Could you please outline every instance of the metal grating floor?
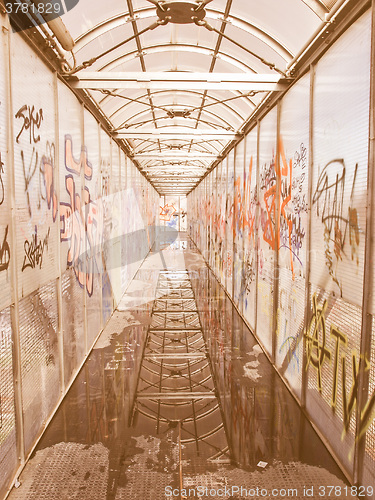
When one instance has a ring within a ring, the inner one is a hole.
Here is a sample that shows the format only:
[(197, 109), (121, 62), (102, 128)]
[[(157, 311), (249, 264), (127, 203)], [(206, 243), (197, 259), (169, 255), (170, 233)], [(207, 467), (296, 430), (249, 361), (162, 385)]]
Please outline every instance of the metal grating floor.
[[(67, 499), (110, 500), (132, 499), (141, 500), (212, 498), (236, 499), (243, 498), (322, 498), (320, 487), (336, 486), (344, 493), (345, 484), (332, 460), (301, 414), (249, 332), (242, 324), (237, 314), (198, 254), (191, 248), (169, 251), (174, 264), (168, 269), (156, 269), (145, 260), (144, 266), (154, 289), (154, 301), (135, 305), (134, 292), (128, 296), (133, 307), (120, 306), (107, 326), (21, 476), (21, 486), (10, 493), (10, 500), (63, 500)], [(336, 488), (334, 498), (349, 498), (338, 493)]]

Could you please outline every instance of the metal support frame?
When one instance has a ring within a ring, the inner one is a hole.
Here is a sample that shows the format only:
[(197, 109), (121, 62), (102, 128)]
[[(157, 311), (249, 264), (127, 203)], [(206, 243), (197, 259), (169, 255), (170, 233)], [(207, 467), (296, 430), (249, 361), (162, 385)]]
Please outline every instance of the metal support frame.
[[(26, 454), (25, 447), (24, 424), (22, 386), (21, 357), (21, 351), (19, 321), (18, 277), (16, 258), (10, 259), (12, 281), (11, 284), (11, 306), (10, 306), (13, 347), (12, 350), (12, 356), (14, 384), (14, 398), (16, 439), (18, 463), (21, 469), (25, 465)], [(8, 27), (3, 30), (3, 38), (5, 42), (7, 81), (8, 82), (7, 91), (8, 104), (9, 108), (8, 115), (7, 134), (8, 152), (7, 159), (11, 168), (8, 169), (9, 174), (10, 196), (10, 242), (13, 255), (17, 255), (16, 247), (17, 243), (15, 223), (16, 217), (16, 202), (15, 179), (13, 166), (14, 164), (14, 150), (13, 145), (14, 141), (13, 124), (11, 119), (14, 115), (13, 110), (13, 99), (11, 83), (12, 79), (11, 50), (11, 30), (8, 22)]]
[(86, 72), (87, 71), (66, 77), (71, 87), (75, 89), (155, 89), (182, 90), (218, 90), (223, 91), (227, 90), (246, 91), (283, 91), (287, 89), (290, 80), (286, 78), (281, 78), (280, 75), (251, 73), (204, 73), (170, 72), (122, 72), (108, 71)]
[(364, 270), (363, 297), (362, 306), (362, 319), (359, 370), (359, 378), (357, 398), (356, 419), (356, 438), (354, 460), (354, 480), (356, 484), (363, 485), (363, 469), (366, 447), (366, 433), (362, 428), (362, 415), (368, 398), (369, 388), (369, 372), (371, 356), (372, 324), (374, 320), (371, 304), (374, 286), (373, 258), (374, 246), (374, 224), (375, 220), (374, 209), (375, 204), (374, 200), (375, 178), (374, 170), (375, 160), (375, 67), (374, 59), (375, 55), (375, 0), (372, 0), (371, 37), (370, 98), (369, 129), (369, 145), (368, 158), (367, 181), (366, 218)]
[[(280, 99), (277, 104), (276, 143), (276, 156), (275, 160), (276, 180), (276, 201), (275, 218), (276, 216), (275, 225), (275, 237), (276, 243), (274, 251), (274, 272), (273, 295), (273, 314), (271, 336), (272, 334), (271, 343), (271, 359), (276, 365), (277, 340), (278, 318), (279, 286), (279, 245), (278, 243), (280, 235), (280, 206), (281, 184), (281, 180), (280, 149), (279, 145), (282, 102)], [(292, 190), (292, 186), (290, 186), (290, 190)]]
[[(58, 276), (56, 285), (57, 293), (58, 319), (58, 346), (60, 369), (60, 391), (62, 396), (65, 392), (65, 381), (64, 356), (63, 318), (62, 279), (61, 257), (60, 228), (58, 224), (56, 224), (56, 229), (58, 245), (57, 253), (58, 267)], [(59, 117), (57, 72), (54, 72), (54, 90), (55, 118), (55, 159), (54, 157), (55, 173), (60, 171), (59, 157), (59, 149), (60, 145), (59, 136)], [(60, 177), (57, 173), (55, 176), (55, 187), (58, 193), (60, 192)], [(57, 220), (60, 220), (60, 208), (58, 204), (57, 211)]]
[[(82, 290), (83, 295), (84, 317), (84, 333), (85, 339), (84, 337), (85, 355), (88, 351), (88, 314), (87, 299), (86, 286), (84, 286)], [(85, 109), (83, 103), (81, 106), (81, 131), (82, 143), (85, 144)], [(84, 190), (85, 186), (84, 173), (82, 168), (80, 173), (81, 187), (81, 199), (85, 199), (84, 196)], [(100, 157), (100, 145), (99, 147), (99, 159)], [(88, 248), (85, 248), (85, 252), (87, 252)]]
[(195, 140), (205, 141), (212, 140), (228, 140), (240, 138), (242, 134), (238, 134), (231, 132), (221, 131), (217, 131), (214, 129), (192, 129), (188, 127), (184, 130), (179, 130), (173, 131), (174, 127), (168, 127), (168, 130), (162, 131), (158, 129), (152, 129), (140, 130), (137, 128), (133, 131), (128, 130), (126, 131), (121, 131), (114, 133), (114, 136), (121, 139), (140, 140), (155, 139), (166, 140), (180, 140), (184, 141)]
[[(309, 99), (309, 147), (310, 153), (309, 157), (308, 174), (308, 227), (306, 237), (307, 244), (306, 259), (305, 290), (305, 313), (304, 320), (305, 328), (306, 330), (309, 323), (311, 315), (311, 309), (310, 292), (311, 288), (310, 283), (311, 261), (311, 243), (312, 239), (311, 234), (311, 215), (312, 183), (314, 160), (314, 135), (313, 131), (314, 117), (314, 100), (315, 78), (315, 65), (310, 65), (310, 76)], [(306, 408), (306, 397), (308, 382), (308, 373), (304, 368), (302, 371), (301, 394), (301, 404), (302, 408)], [(306, 349), (306, 341), (304, 335), (303, 344), (302, 366), (305, 367), (307, 362)]]

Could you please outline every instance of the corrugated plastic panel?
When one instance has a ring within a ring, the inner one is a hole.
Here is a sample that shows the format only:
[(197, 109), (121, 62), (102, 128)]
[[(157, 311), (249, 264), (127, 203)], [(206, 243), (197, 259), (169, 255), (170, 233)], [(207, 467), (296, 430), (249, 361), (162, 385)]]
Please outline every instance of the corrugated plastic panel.
[(101, 196), (102, 190), (102, 183), (100, 167), (99, 144), (100, 136), (98, 124), (92, 115), (85, 109), (84, 112), (84, 145), (89, 162), (91, 167), (88, 175), (84, 178), (86, 196), (89, 196), (90, 200), (89, 210), (87, 214), (86, 251), (86, 296), (87, 332), (88, 346), (91, 346), (93, 341), (101, 329), (101, 303), (102, 301), (101, 296), (102, 292), (101, 287), (102, 276), (101, 275), (103, 266), (102, 262), (103, 224), (103, 205)]
[[(311, 263), (311, 320), (306, 333), (309, 388), (307, 395), (307, 407), (312, 419), (329, 439), (330, 444), (349, 473), (353, 474), (353, 454), (355, 423), (355, 413), (352, 409), (351, 395), (357, 372), (361, 330), (364, 259), (368, 148), (370, 44), (370, 13), (368, 12), (349, 28), (346, 32), (325, 55), (317, 65), (314, 95), (314, 164), (312, 184), (311, 217), (312, 234)], [(340, 355), (335, 355), (339, 347)]]
[(17, 247), (18, 291), (19, 297), (24, 297), (42, 285), (57, 277), (58, 271), (57, 251), (58, 239), (58, 221), (57, 217), (58, 205), (57, 193), (54, 186), (56, 173), (55, 142), (55, 133), (54, 78), (52, 73), (18, 34), (13, 34), (12, 39), (12, 51), (11, 55), (12, 73), (11, 83), (12, 87), (13, 115), (15, 192), (17, 234)]
[(126, 168), (127, 170), (127, 158), (125, 154), (121, 149), (120, 151), (120, 168), (121, 186), (121, 190), (122, 190), (126, 189), (127, 175)]
[(209, 248), (208, 261), (211, 268), (215, 268), (215, 255), (214, 251), (215, 241), (215, 235), (216, 231), (215, 227), (215, 223), (216, 205), (215, 201), (216, 189), (216, 181), (217, 173), (215, 168), (209, 175), (210, 179), (209, 195), (208, 199), (209, 213)]
[(220, 247), (220, 235), (219, 237), (220, 229), (219, 221), (220, 207), (220, 201), (219, 194), (221, 182), (221, 163), (215, 169), (215, 183), (213, 191), (213, 203), (214, 207), (213, 216), (213, 224), (212, 247), (212, 257), (213, 269), (217, 277), (221, 276), (220, 275), (219, 251)]
[[(180, 231), (187, 231), (187, 224), (188, 226), (187, 217), (187, 197), (185, 196), (180, 196)], [(151, 186), (150, 189), (152, 189)]]
[(244, 171), (245, 167), (244, 163), (245, 147), (245, 141), (243, 140), (235, 147), (235, 176), (234, 199), (234, 255), (233, 270), (234, 302), (242, 313), (242, 298), (244, 290), (243, 284), (244, 272), (244, 186)]
[(243, 285), (244, 289), (243, 302), (243, 314), (253, 331), (255, 331), (256, 305), (257, 287), (256, 283), (257, 263), (257, 247), (256, 247), (258, 207), (257, 182), (257, 128), (254, 128), (248, 135), (246, 139), (246, 152), (244, 186), (244, 251), (244, 270)]
[(353, 373), (358, 374), (362, 312), (358, 306), (350, 304), (329, 292), (313, 285), (311, 291), (312, 315), (306, 329), (306, 358), (308, 378), (308, 387), (306, 397), (306, 406), (311, 418), (329, 440), (330, 444), (348, 471), (353, 473), (353, 451), (356, 420), (355, 415), (355, 404), (353, 405), (353, 389), (356, 383), (353, 379)]
[(53, 281), (19, 301), (19, 322), (21, 357), (22, 400), (23, 404), (25, 449), (26, 455), (31, 449), (58, 401), (60, 394), (58, 339), (57, 329), (58, 321), (56, 281)]
[(362, 306), (362, 298), (365, 237), (368, 147), (369, 117), (370, 39), (370, 11), (348, 29), (317, 64), (314, 92), (314, 164), (312, 184), (311, 217), (312, 225), (311, 282), (354, 304)]
[[(107, 240), (110, 252), (110, 259), (107, 263), (107, 272), (109, 276), (109, 280), (111, 289), (111, 293), (109, 297), (111, 304), (111, 310), (113, 310), (112, 297), (115, 302), (114, 305), (117, 305), (122, 295), (121, 290), (121, 219), (122, 215), (121, 210), (121, 189), (120, 154), (118, 145), (113, 141), (111, 141), (111, 192), (109, 210), (110, 208), (109, 219), (110, 223), (109, 230), (109, 240)], [(104, 295), (103, 297), (103, 310), (104, 308)], [(107, 250), (107, 244), (103, 246)], [(103, 319), (104, 317), (104, 309), (103, 311)]]
[(15, 421), (14, 394), (13, 378), (12, 345), (13, 341), (10, 312), (10, 308), (7, 308), (0, 312), (0, 493), (1, 497), (5, 496), (6, 491), (12, 477), (18, 466)]
[(171, 195), (172, 196), (165, 196), (165, 203), (168, 207), (168, 210), (170, 210), (170, 214), (169, 220), (165, 220), (165, 225), (176, 230), (178, 230), (179, 226), (179, 196), (175, 196)]
[(112, 193), (121, 190), (121, 182), (120, 159), (120, 155), (119, 146), (111, 139), (111, 165), (112, 163), (111, 172), (111, 185)]
[(219, 213), (220, 239), (221, 239), (220, 252), (220, 281), (223, 286), (225, 286), (226, 278), (226, 244), (227, 228), (226, 209), (227, 187), (227, 158), (221, 162), (221, 177), (220, 190)]
[(59, 123), (59, 138), (60, 142), (59, 153), (59, 164), (60, 216), (61, 220), (60, 235), (61, 269), (63, 273), (68, 267), (73, 267), (76, 278), (83, 288), (84, 282), (79, 272), (79, 256), (83, 254), (85, 246), (84, 239), (84, 222), (78, 210), (82, 203), (81, 180), (81, 171), (84, 170), (83, 163), (89, 160), (85, 154), (82, 141), (83, 110), (81, 105), (64, 84), (58, 81)]
[[(360, 483), (367, 487), (368, 486), (373, 486), (375, 490), (375, 417), (374, 413), (375, 403), (375, 320), (373, 317), (372, 322), (371, 356), (369, 367), (369, 383), (368, 396), (365, 408), (365, 416), (360, 426), (360, 431), (364, 432), (367, 428), (365, 448), (364, 467), (363, 479)], [(375, 493), (370, 498), (375, 499)]]
[(293, 86), (283, 99), (281, 109), (279, 147), (279, 159), (277, 171), (280, 181), (279, 210), (279, 240), (277, 245), (279, 249), (279, 279), (276, 342), (276, 363), (282, 373), (289, 382), (296, 394), (300, 397), (301, 391), (303, 365), (303, 338), (305, 307), (306, 265), (308, 222), (308, 182), (309, 160), (309, 106), (310, 78), (306, 75)]
[(109, 274), (115, 265), (114, 242), (111, 232), (112, 228), (112, 215), (114, 198), (113, 197), (112, 167), (111, 150), (111, 142), (110, 138), (104, 130), (100, 128), (100, 151), (101, 157), (100, 161), (101, 181), (102, 190), (101, 194), (102, 198), (103, 214), (103, 237), (102, 260), (103, 265), (102, 280), (102, 316), (103, 326), (107, 322), (112, 312), (112, 292), (110, 278)]
[(235, 174), (234, 167), (234, 149), (228, 154), (228, 166), (227, 189), (227, 196), (226, 219), (227, 223), (226, 236), (226, 257), (225, 261), (226, 273), (226, 288), (231, 298), (233, 298), (233, 292), (232, 288), (233, 284), (233, 239), (234, 217), (234, 178)]
[(273, 315), (275, 250), (277, 242), (276, 227), (276, 173), (275, 168), (276, 148), (277, 111), (275, 107), (261, 122), (260, 127), (259, 162), (259, 191), (260, 219), (258, 231), (258, 269), (257, 334), (267, 351), (271, 354), (272, 346), (272, 337)]
[(84, 290), (79, 284), (72, 267), (63, 273), (61, 278), (62, 298), (63, 337), (64, 355), (64, 380), (65, 386), (67, 386), (83, 360), (85, 353), (84, 311)]
[(203, 251), (203, 255), (205, 259), (207, 259), (208, 239), (207, 229), (208, 219), (207, 201), (208, 195), (208, 177), (206, 177), (203, 182), (203, 187), (202, 185), (203, 193), (203, 200), (204, 200), (202, 205), (203, 211), (203, 215), (201, 223), (201, 238), (203, 246), (202, 245)]
[(123, 207), (123, 213), (126, 220), (125, 222), (124, 234), (132, 234), (132, 236), (127, 238), (127, 248), (125, 248), (125, 261), (129, 271), (129, 280), (132, 279), (135, 274), (145, 255), (147, 244), (147, 239), (144, 230), (145, 229), (140, 208), (138, 201), (139, 195), (137, 192), (137, 170), (134, 164), (130, 161), (130, 180), (125, 197), (125, 203)]
[[(11, 290), (10, 285), (11, 281), (11, 271), (10, 260), (12, 257), (12, 251), (10, 241), (10, 199), (9, 170), (10, 166), (7, 154), (8, 150), (7, 143), (7, 118), (9, 111), (7, 104), (8, 100), (7, 97), (6, 70), (5, 72), (6, 58), (5, 50), (8, 44), (1, 43), (0, 54), (0, 311), (11, 303)], [(5, 41), (5, 33), (1, 32), (0, 37), (1, 42)]]
[(198, 227), (198, 240), (199, 244), (198, 245), (203, 255), (205, 254), (206, 241), (205, 240), (205, 234), (206, 212), (205, 208), (206, 206), (206, 177), (200, 184), (200, 191), (198, 197), (198, 214), (199, 218)]

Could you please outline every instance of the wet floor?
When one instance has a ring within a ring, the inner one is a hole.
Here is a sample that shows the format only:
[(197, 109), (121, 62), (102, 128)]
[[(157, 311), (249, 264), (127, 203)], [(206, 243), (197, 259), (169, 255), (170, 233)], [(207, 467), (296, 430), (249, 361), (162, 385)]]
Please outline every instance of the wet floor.
[(329, 486), (337, 486), (335, 498), (345, 498), (345, 481), (340, 471), (220, 286), (189, 239), (182, 233), (174, 244), (160, 252), (151, 252), (140, 268), (30, 460), (20, 478), (21, 486), (11, 492), (10, 500), (121, 499), (153, 500), (169, 498), (327, 498)]

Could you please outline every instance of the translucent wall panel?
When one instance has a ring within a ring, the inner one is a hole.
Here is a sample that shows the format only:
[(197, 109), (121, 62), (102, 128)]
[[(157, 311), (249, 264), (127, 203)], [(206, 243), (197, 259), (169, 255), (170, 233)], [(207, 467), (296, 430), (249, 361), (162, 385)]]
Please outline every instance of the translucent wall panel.
[(216, 228), (215, 220), (216, 222), (216, 201), (215, 197), (217, 188), (216, 181), (217, 176), (216, 171), (218, 169), (214, 169), (209, 175), (208, 209), (209, 221), (208, 230), (209, 234), (208, 237), (209, 241), (208, 258), (209, 264), (213, 269), (215, 265), (215, 254), (213, 250), (214, 246)]
[(109, 291), (111, 292), (113, 302), (111, 305), (111, 309), (118, 304), (121, 297), (121, 246), (122, 242), (121, 223), (122, 214), (121, 209), (121, 187), (120, 154), (118, 145), (113, 140), (111, 143), (111, 171), (110, 218), (111, 222), (109, 230), (109, 245), (110, 257), (106, 271), (108, 275), (111, 290), (107, 291), (108, 300), (110, 298)]
[(250, 132), (246, 138), (246, 154), (244, 178), (244, 245), (243, 282), (243, 304), (242, 308), (243, 314), (252, 329), (255, 330), (257, 284), (256, 273), (257, 275), (257, 229), (258, 217), (257, 213), (258, 209), (257, 182), (257, 127)]
[(19, 35), (13, 35), (11, 61), (13, 69), (11, 79), (13, 111), (12, 123), (13, 129), (13, 142), (17, 236), (17, 249), (18, 293), (20, 297), (25, 296), (58, 275), (58, 243), (57, 196), (54, 186), (56, 181), (55, 134), (55, 101), (54, 76), (33, 51), (27, 46)]
[(188, 223), (187, 216), (187, 197), (185, 196), (180, 196), (180, 231), (187, 231)]
[(23, 407), (25, 449), (26, 453), (30, 452), (35, 440), (39, 435), (47, 419), (53, 410), (60, 396), (60, 382), (59, 378), (60, 368), (58, 348), (58, 337), (57, 330), (58, 322), (56, 282), (52, 282), (19, 301), (19, 326), (20, 332), (21, 354), (22, 399)]
[(70, 268), (63, 273), (61, 279), (62, 305), (63, 338), (64, 352), (64, 376), (65, 386), (67, 386), (83, 360), (85, 353), (84, 305), (84, 291), (79, 284), (72, 268)]
[(234, 178), (235, 174), (234, 167), (234, 149), (228, 155), (227, 191), (226, 208), (226, 220), (227, 224), (226, 233), (226, 256), (225, 260), (226, 276), (226, 288), (231, 298), (233, 294), (232, 285), (233, 287), (233, 242), (234, 220)]
[(233, 278), (234, 302), (241, 311), (242, 307), (242, 298), (244, 289), (243, 285), (244, 271), (244, 205), (244, 171), (245, 167), (244, 163), (245, 145), (245, 141), (243, 140), (235, 147), (235, 172), (234, 195), (234, 247)]
[(223, 160), (220, 165), (219, 168), (220, 175), (218, 185), (218, 198), (219, 196), (218, 205), (218, 236), (219, 240), (218, 245), (219, 261), (219, 278), (222, 285), (225, 285), (226, 278), (225, 274), (226, 240), (226, 225), (227, 227), (226, 218), (226, 207), (227, 185), (227, 160)]
[(18, 464), (18, 460), (16, 440), (15, 417), (14, 397), (13, 374), (12, 349), (13, 340), (10, 313), (10, 308), (7, 308), (0, 312), (0, 495), (5, 497), (6, 485), (10, 480), (16, 469)]
[(171, 195), (169, 196), (165, 196), (165, 206), (169, 216), (166, 216), (164, 222), (165, 226), (169, 227), (177, 231), (179, 230), (179, 214), (180, 210), (179, 205), (179, 196), (175, 195), (175, 196)]
[(11, 264), (10, 259), (15, 258), (14, 251), (11, 247), (10, 238), (10, 163), (7, 153), (8, 149), (7, 144), (8, 130), (7, 123), (7, 119), (9, 111), (7, 95), (6, 73), (6, 51), (5, 34), (1, 32), (0, 37), (1, 44), (0, 53), (0, 310), (9, 305), (11, 300), (11, 290), (10, 285), (11, 281)]
[[(372, 334), (371, 351), (369, 377), (368, 398), (365, 407), (365, 411), (359, 428), (362, 433), (367, 430), (365, 441), (365, 451), (363, 473), (363, 478), (360, 483), (365, 486), (375, 486), (375, 420), (372, 412), (375, 406), (375, 320), (373, 317), (372, 322)], [(375, 499), (375, 491), (373, 497)]]
[(85, 272), (85, 276), (87, 327), (87, 333), (88, 345), (91, 345), (101, 329), (102, 321), (102, 278), (101, 274), (102, 268), (102, 249), (104, 229), (103, 215), (102, 186), (100, 151), (100, 132), (98, 124), (92, 115), (86, 110), (84, 110), (84, 141), (83, 150), (86, 155), (86, 160), (83, 166), (84, 172), (84, 193), (86, 200), (89, 200), (87, 216), (88, 223), (85, 245), (86, 267)]
[(60, 257), (62, 277), (61, 281), (62, 293), (62, 313), (64, 356), (64, 378), (66, 386), (82, 362), (85, 352), (84, 309), (84, 290), (85, 282), (84, 275), (79, 268), (79, 256), (84, 253), (85, 245), (84, 230), (84, 222), (79, 212), (79, 208), (82, 197), (81, 190), (82, 186), (81, 177), (89, 174), (89, 163), (85, 169), (84, 164), (88, 162), (82, 141), (83, 119), (83, 108), (66, 86), (58, 81), (59, 131), (59, 183), (60, 239)]
[(107, 322), (112, 312), (112, 291), (110, 277), (110, 273), (115, 265), (114, 245), (115, 243), (112, 239), (112, 216), (114, 205), (112, 174), (111, 140), (104, 130), (100, 129), (100, 161), (101, 183), (101, 193), (103, 212), (103, 239), (102, 262), (103, 266), (102, 275), (102, 317), (103, 325)]
[(307, 407), (312, 418), (329, 438), (331, 445), (348, 471), (353, 473), (353, 454), (355, 423), (355, 412), (351, 406), (350, 395), (356, 382), (360, 345), (362, 313), (361, 308), (364, 271), (363, 263), (365, 240), (365, 217), (367, 181), (369, 105), (370, 36), (370, 13), (366, 13), (344, 34), (317, 64), (314, 89), (314, 161), (312, 183), (311, 218), (312, 241), (310, 258), (311, 264), (311, 319), (306, 331), (308, 383)]
[(274, 280), (275, 250), (277, 246), (276, 201), (276, 172), (275, 168), (276, 154), (276, 129), (277, 111), (275, 107), (260, 123), (259, 156), (259, 204), (260, 208), (258, 232), (258, 287), (257, 310), (257, 335), (270, 354), (272, 350), (272, 339), (274, 296)]
[(300, 397), (302, 380), (303, 362), (303, 337), (305, 310), (306, 264), (308, 247), (308, 206), (309, 142), (309, 107), (310, 77), (307, 75), (295, 84), (282, 100), (280, 123), (279, 148), (279, 155), (276, 173), (279, 177), (279, 194), (278, 203), (279, 231), (277, 244), (279, 251), (278, 307), (277, 312), (276, 347), (276, 363), (296, 394)]

